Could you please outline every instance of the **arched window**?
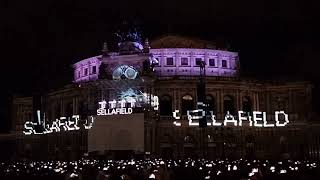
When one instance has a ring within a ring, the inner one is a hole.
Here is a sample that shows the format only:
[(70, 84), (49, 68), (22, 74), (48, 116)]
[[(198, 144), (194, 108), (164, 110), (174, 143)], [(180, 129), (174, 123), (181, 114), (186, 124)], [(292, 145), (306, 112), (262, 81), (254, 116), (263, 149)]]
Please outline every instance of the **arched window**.
[(215, 100), (213, 96), (209, 95), (207, 95), (206, 98), (206, 102), (208, 106), (207, 107), (208, 112), (209, 111), (213, 111), (213, 114), (215, 114)]
[(160, 115), (167, 116), (173, 115), (172, 114), (172, 98), (170, 96), (167, 95), (163, 96), (160, 100), (159, 104), (160, 108)]
[(285, 103), (286, 105), (285, 98), (284, 97), (278, 96), (276, 100), (277, 100), (276, 109), (277, 110), (285, 110)]
[(185, 115), (186, 115), (188, 110), (193, 110), (194, 108), (194, 103), (193, 99), (191, 95), (186, 95), (182, 97), (182, 114)]
[(66, 104), (66, 114), (64, 114), (68, 117), (71, 117), (73, 114), (73, 106), (72, 102), (70, 102)]
[(251, 100), (249, 96), (244, 96), (242, 102), (242, 110), (247, 113), (249, 112), (250, 114), (252, 111), (252, 104)]
[(59, 101), (57, 101), (54, 106), (55, 116), (54, 118), (58, 118), (62, 116), (61, 107), (61, 105)]
[(226, 115), (228, 110), (229, 112), (229, 113), (234, 115), (235, 113), (234, 100), (232, 96), (228, 95), (224, 96), (224, 112)]

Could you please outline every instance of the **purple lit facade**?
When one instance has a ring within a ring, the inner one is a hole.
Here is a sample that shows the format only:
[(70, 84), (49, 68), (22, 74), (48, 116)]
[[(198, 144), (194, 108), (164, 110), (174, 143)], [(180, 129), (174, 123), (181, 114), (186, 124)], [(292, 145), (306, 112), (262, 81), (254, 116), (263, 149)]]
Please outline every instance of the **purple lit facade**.
[(99, 59), (102, 57), (100, 56), (95, 56), (78, 62), (73, 65), (74, 71), (74, 82), (78, 82), (93, 81), (98, 79), (99, 71), (99, 69), (101, 62)]
[[(207, 49), (177, 48), (165, 48), (163, 49), (151, 49), (151, 52), (155, 58), (159, 61), (159, 65), (155, 67), (156, 74), (159, 76), (199, 76), (200, 72), (199, 64), (198, 66), (195, 61), (205, 61), (206, 65), (206, 76), (215, 76), (234, 77), (238, 75), (238, 66), (239, 62), (238, 57), (238, 53), (234, 52)], [(168, 59), (170, 60), (171, 57), (173, 60), (173, 65), (169, 64)], [(225, 66), (222, 66), (222, 61), (225, 61)]]
[[(157, 59), (159, 63), (155, 67), (155, 74), (160, 77), (181, 76), (199, 76), (200, 72), (200, 69), (196, 61), (205, 61), (206, 65), (206, 76), (212, 76), (235, 77), (238, 75), (239, 63), (238, 53), (220, 50), (204, 49), (182, 48), (163, 48), (161, 49), (150, 49), (150, 54), (132, 55), (121, 55), (118, 53), (110, 53), (110, 57), (97, 56), (82, 60), (74, 64), (74, 79), (76, 83), (81, 82), (94, 81), (98, 79), (99, 73), (99, 68), (102, 62), (108, 67), (108, 71), (112, 72), (118, 65), (125, 64), (131, 65), (136, 68), (141, 72), (142, 63), (148, 56)], [(96, 71), (92, 71), (95, 67)]]

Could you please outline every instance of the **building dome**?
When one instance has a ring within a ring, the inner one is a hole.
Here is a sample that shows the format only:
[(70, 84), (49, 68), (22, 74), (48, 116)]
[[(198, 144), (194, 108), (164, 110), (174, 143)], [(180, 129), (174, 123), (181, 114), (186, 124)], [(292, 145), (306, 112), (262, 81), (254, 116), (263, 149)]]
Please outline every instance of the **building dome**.
[(119, 43), (119, 53), (122, 54), (134, 54), (142, 52), (143, 48), (143, 46), (138, 42), (128, 41), (123, 42)]
[(175, 35), (166, 35), (168, 36), (163, 36), (152, 41), (150, 43), (151, 48), (155, 49), (168, 48), (186, 48), (205, 49), (214, 49), (216, 48), (216, 44), (213, 42), (208, 41), (194, 38), (186, 37)]

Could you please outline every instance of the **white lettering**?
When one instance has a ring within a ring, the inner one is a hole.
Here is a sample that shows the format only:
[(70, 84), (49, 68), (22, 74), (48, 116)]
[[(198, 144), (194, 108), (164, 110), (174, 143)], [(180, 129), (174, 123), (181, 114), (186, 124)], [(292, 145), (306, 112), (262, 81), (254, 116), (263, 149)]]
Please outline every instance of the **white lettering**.
[(51, 126), (50, 129), (52, 131), (59, 132), (60, 130), (59, 125), (57, 124), (59, 124), (58, 120), (54, 121), (53, 121)]
[(264, 127), (274, 127), (274, 124), (267, 124), (266, 116), (266, 112), (263, 112), (263, 117)]
[(125, 108), (126, 102), (123, 98), (120, 102), (119, 100), (120, 106), (121, 108)]
[(236, 125), (237, 127), (237, 120), (235, 120), (234, 116), (230, 114), (230, 113), (228, 110), (224, 120), (224, 126), (226, 126), (228, 122), (229, 123), (233, 123), (235, 127)]
[[(275, 116), (276, 126), (281, 127), (285, 126), (289, 123), (288, 114), (284, 113), (284, 111), (275, 111)], [(281, 124), (279, 120), (279, 115), (282, 114), (284, 115), (284, 123)]]
[(213, 111), (210, 111), (212, 123), (212, 126), (220, 126), (223, 124), (215, 121), (217, 120), (215, 119), (216, 117), (217, 116), (213, 115)]
[(117, 103), (114, 99), (113, 101), (109, 101), (109, 108), (111, 109), (116, 108), (116, 103)]
[(60, 120), (58, 120), (59, 129), (62, 125), (62, 128), (65, 130), (63, 131), (67, 131), (66, 121), (66, 117), (60, 117)]
[(242, 126), (242, 121), (244, 120), (246, 120), (244, 121), (249, 120), (249, 127), (250, 126), (252, 126), (252, 121), (250, 116), (249, 115), (249, 119), (245, 116), (243, 116), (241, 115), (245, 112), (241, 111), (238, 111), (239, 122), (239, 126)]
[[(253, 111), (253, 116), (254, 126), (257, 127), (263, 127), (263, 124), (258, 124), (258, 121), (263, 121), (263, 118), (262, 112), (258, 111)], [(262, 117), (258, 117), (258, 115), (261, 115)]]
[(99, 101), (100, 109), (105, 109), (106, 107), (106, 101), (104, 100), (100, 102)]
[(176, 115), (179, 113), (179, 110), (175, 110), (173, 113), (173, 117), (176, 119), (173, 123), (175, 126), (181, 126), (181, 123), (176, 121), (177, 120), (180, 120), (180, 116)]
[(27, 121), (26, 123), (25, 121), (24, 127), (26, 131), (24, 131), (22, 132), (26, 135), (31, 135), (33, 132), (33, 123), (29, 121)]
[(93, 125), (94, 121), (94, 120), (93, 116), (90, 116), (90, 123), (88, 119), (87, 119), (85, 124), (84, 125), (85, 129), (91, 129)]
[(81, 128), (79, 127), (78, 126), (79, 115), (73, 115), (72, 118), (70, 118), (69, 122), (68, 120), (66, 126), (68, 131), (77, 130), (78, 130)]

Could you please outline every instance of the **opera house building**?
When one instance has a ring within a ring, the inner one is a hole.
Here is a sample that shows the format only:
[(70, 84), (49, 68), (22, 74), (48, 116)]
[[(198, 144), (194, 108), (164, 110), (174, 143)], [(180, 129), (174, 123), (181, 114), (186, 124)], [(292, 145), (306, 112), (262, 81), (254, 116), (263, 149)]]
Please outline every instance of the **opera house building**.
[(123, 158), (135, 156), (148, 156), (168, 158), (204, 157), (209, 159), (226, 158), (250, 158), (271, 159), (276, 158), (309, 159), (319, 159), (320, 129), (320, 122), (314, 122), (311, 117), (312, 83), (302, 81), (268, 81), (242, 77), (240, 73), (241, 60), (237, 52), (216, 48), (215, 44), (207, 41), (178, 36), (169, 35), (150, 41), (146, 40), (142, 43), (127, 41), (119, 43), (119, 48), (114, 52), (104, 43), (101, 54), (81, 60), (73, 64), (73, 81), (63, 87), (46, 92), (37, 93), (33, 96), (27, 97), (14, 96), (12, 104), (12, 123), (16, 141), (17, 157), (37, 159), (76, 159), (84, 156), (101, 156), (109, 158)]

